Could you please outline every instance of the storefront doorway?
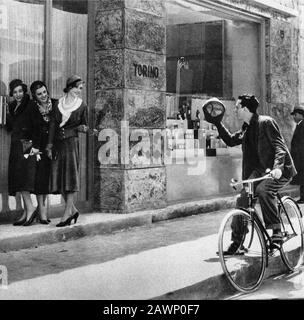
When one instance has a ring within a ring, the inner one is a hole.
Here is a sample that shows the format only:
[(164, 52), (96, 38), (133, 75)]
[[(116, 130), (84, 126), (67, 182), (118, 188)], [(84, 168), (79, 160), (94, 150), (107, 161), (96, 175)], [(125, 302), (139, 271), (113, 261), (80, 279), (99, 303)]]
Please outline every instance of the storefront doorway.
[[(77, 74), (87, 81), (88, 75), (88, 0), (33, 0), (29, 1), (15, 0), (0, 0), (0, 84), (0, 93), (1, 99), (8, 97), (8, 83), (15, 78), (20, 78), (29, 86), (35, 80), (43, 80), (47, 83), (51, 96), (56, 99), (62, 96), (66, 79), (72, 74)], [(7, 173), (10, 138), (0, 123), (0, 212), (7, 212), (22, 208), (20, 200), (7, 196)], [(88, 164), (89, 160), (88, 149), (88, 138), (85, 134), (80, 139), (80, 165), (81, 189), (77, 196), (78, 208), (83, 211), (90, 209), (89, 192), (88, 188), (89, 184)], [(63, 204), (61, 197), (56, 195), (49, 195), (49, 206), (51, 217), (60, 213)], [(83, 99), (87, 102), (87, 90), (86, 85), (83, 94)]]

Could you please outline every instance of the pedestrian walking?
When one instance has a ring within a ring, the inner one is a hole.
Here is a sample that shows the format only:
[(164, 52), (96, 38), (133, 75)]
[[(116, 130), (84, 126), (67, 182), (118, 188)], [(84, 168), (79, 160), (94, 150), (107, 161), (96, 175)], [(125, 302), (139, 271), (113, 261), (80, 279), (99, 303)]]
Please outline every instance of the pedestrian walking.
[(74, 75), (67, 79), (64, 91), (65, 94), (54, 107), (52, 111), (47, 149), (48, 155), (52, 162), (50, 182), (51, 180), (50, 192), (54, 194), (62, 194), (65, 201), (65, 210), (60, 222), (55, 226), (60, 227), (69, 225), (73, 220), (76, 224), (79, 214), (74, 204), (75, 193), (79, 191), (80, 186), (79, 167), (79, 143), (78, 139), (79, 132), (87, 132), (87, 106), (81, 98), (81, 93), (84, 83), (80, 76)]
[(294, 108), (292, 113), (294, 120), (296, 123), (296, 127), (292, 137), (291, 146), (291, 154), (297, 171), (297, 175), (293, 179), (291, 183), (295, 185), (300, 185), (300, 197), (297, 203), (304, 203), (304, 120), (303, 122), (304, 116), (304, 108), (299, 106)]

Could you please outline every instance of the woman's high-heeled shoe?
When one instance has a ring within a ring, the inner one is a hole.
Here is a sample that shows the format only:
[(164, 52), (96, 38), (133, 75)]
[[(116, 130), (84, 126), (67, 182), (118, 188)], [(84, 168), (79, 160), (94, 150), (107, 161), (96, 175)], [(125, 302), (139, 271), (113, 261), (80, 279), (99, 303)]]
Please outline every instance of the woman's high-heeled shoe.
[(26, 217), (20, 220), (15, 221), (13, 224), (13, 226), (22, 226), (26, 221)]
[(51, 223), (51, 220), (49, 219), (43, 220), (45, 219), (38, 218), (38, 221), (40, 224), (47, 225)]
[(73, 219), (74, 221), (74, 223), (75, 225), (79, 216), (79, 212), (75, 212), (74, 214), (64, 221), (57, 224), (56, 227), (60, 227), (69, 226), (71, 223)]
[(30, 226), (36, 219), (37, 221), (38, 215), (38, 209), (36, 209), (32, 214), (30, 218), (22, 225), (25, 226)]
[(47, 225), (51, 223), (51, 220), (50, 219), (46, 219), (45, 221), (45, 219), (41, 219), (41, 217), (38, 217), (37, 220), (40, 224)]

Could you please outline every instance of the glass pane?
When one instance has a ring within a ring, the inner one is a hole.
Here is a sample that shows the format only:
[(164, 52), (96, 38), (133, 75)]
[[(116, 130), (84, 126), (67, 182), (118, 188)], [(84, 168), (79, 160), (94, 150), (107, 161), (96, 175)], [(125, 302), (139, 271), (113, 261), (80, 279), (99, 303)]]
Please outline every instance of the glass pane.
[[(223, 120), (226, 127), (233, 132), (242, 126), (234, 112), (235, 101), (239, 95), (246, 93), (253, 94), (261, 101), (261, 85), (259, 24), (245, 19), (241, 15), (233, 16), (227, 12), (223, 12), (186, 0), (166, 0), (166, 56), (167, 92), (166, 96), (167, 126), (171, 133), (172, 138), (168, 147), (168, 153), (171, 160), (167, 163), (168, 183), (168, 201), (174, 201), (184, 199), (190, 199), (230, 192), (229, 182), (230, 178), (240, 176), (241, 149), (237, 147), (229, 149), (219, 137), (216, 127), (205, 121), (202, 109), (204, 102), (211, 97), (217, 97), (225, 104), (226, 110)], [(196, 169), (191, 163), (196, 164), (201, 163), (201, 167)], [(196, 158), (201, 154), (201, 159)]]
[[(73, 74), (79, 75), (82, 79), (87, 80), (87, 68), (88, 64), (87, 53), (87, 45), (88, 41), (87, 34), (88, 19), (87, 10), (87, 0), (53, 0), (52, 19), (52, 64), (51, 68), (52, 78), (52, 96), (59, 99), (63, 94), (63, 89), (65, 86), (67, 78)], [(80, 135), (80, 173), (81, 189), (77, 196), (79, 201), (86, 201), (87, 197), (87, 158), (86, 135)], [(52, 206), (60, 203), (60, 196), (51, 195), (49, 199)], [(83, 100), (87, 102), (87, 92), (85, 83), (82, 95)]]
[(6, 94), (2, 87), (8, 85), (9, 81), (15, 78), (20, 78), (29, 85), (33, 81), (39, 79), (43, 79), (44, 36), (44, 6), (42, 1), (32, 1), (24, 2), (9, 0), (0, 0), (0, 80), (4, 83), (1, 87), (1, 94)]
[[(29, 86), (34, 80), (43, 79), (44, 61), (43, 63), (44, 53), (44, 45), (45, 35), (44, 30), (45, 26), (44, 11), (44, 1), (40, 0), (22, 1), (4, 0), (0, 0), (0, 107), (4, 96), (8, 96), (8, 85), (11, 80), (15, 78), (20, 78)], [(3, 119), (3, 108), (2, 111), (2, 116), (0, 120), (0, 211), (4, 212), (16, 209), (15, 197), (8, 198), (7, 193), (7, 173), (10, 137), (2, 127), (1, 129), (1, 123)], [(20, 208), (20, 200), (17, 204), (17, 208)]]
[[(55, 98), (62, 96), (66, 80), (71, 74), (77, 74), (86, 80), (87, 74), (87, 27), (88, 23), (87, 6), (87, 0), (68, 0), (58, 0), (53, 2), (52, 19), (52, 93)], [(86, 100), (86, 89), (83, 92), (83, 99)]]

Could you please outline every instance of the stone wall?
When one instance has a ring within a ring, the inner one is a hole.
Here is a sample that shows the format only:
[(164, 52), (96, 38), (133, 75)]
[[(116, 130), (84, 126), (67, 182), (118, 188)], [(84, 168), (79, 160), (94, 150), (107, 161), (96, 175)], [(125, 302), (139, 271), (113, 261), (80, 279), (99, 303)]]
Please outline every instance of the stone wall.
[(275, 118), (279, 125), (286, 140), (289, 144), (291, 139), (294, 127), (294, 122), (290, 113), (299, 101), (298, 89), (299, 87), (299, 68), (298, 51), (299, 53), (298, 43), (299, 31), (295, 22), (276, 19), (270, 19), (266, 25), (266, 83), (267, 97), (266, 113)]
[[(166, 205), (166, 172), (163, 159), (158, 149), (154, 150), (153, 143), (155, 136), (155, 130), (162, 131), (166, 124), (165, 93), (166, 89), (165, 46), (165, 23), (164, 19), (165, 9), (163, 0), (98, 0), (96, 4), (95, 29), (95, 84), (96, 94), (95, 117), (95, 126), (100, 132), (96, 145), (95, 180), (95, 209), (104, 212), (126, 213), (141, 209), (158, 208)], [(101, 161), (101, 153), (109, 155), (108, 163)], [(111, 151), (108, 146), (113, 146), (113, 140), (118, 154), (113, 157), (114, 147)], [(124, 120), (124, 128), (120, 126)]]
[(299, 16), (302, 17), (299, 22), (299, 103), (304, 106), (304, 0), (300, 0), (299, 7)]

